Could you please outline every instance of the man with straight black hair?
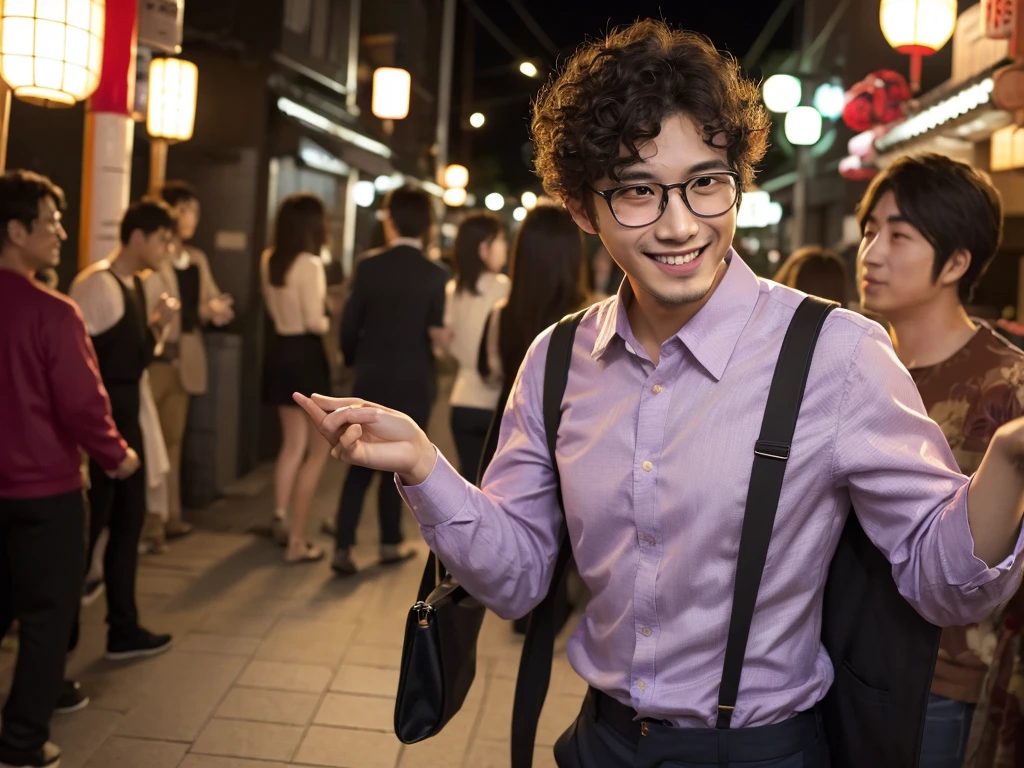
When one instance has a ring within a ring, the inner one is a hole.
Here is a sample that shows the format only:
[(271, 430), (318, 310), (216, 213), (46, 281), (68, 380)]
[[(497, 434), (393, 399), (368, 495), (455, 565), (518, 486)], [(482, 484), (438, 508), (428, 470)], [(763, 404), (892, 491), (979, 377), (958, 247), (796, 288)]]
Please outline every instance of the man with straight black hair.
[[(80, 311), (73, 302), (34, 279), (37, 272), (57, 267), (65, 234), (62, 224), (63, 192), (44, 176), (16, 169), (0, 176), (0, 425), (0, 637), (17, 620), (20, 641), (12, 685), (4, 708), (0, 736), (0, 766), (33, 768), (58, 764), (61, 749), (48, 741), (49, 721), (63, 695), (62, 684), (68, 641), (77, 610), (85, 564), (85, 518), (79, 448), (89, 454), (103, 472), (124, 481), (139, 470), (139, 458), (119, 434)], [(71, 704), (78, 709), (89, 701), (77, 693), (77, 685), (69, 681), (63, 686), (79, 697)]]
[(71, 296), (80, 306), (99, 361), (99, 368), (112, 404), (114, 420), (122, 434), (141, 459), (143, 469), (128, 479), (110, 479), (95, 461), (90, 463), (90, 555), (105, 527), (110, 531), (103, 560), (109, 625), (106, 657), (115, 661), (160, 653), (171, 648), (171, 635), (152, 633), (140, 626), (135, 596), (139, 543), (147, 508), (145, 460), (140, 414), (142, 377), (162, 342), (162, 336), (178, 310), (178, 301), (164, 294), (150, 313), (147, 309), (140, 271), (157, 269), (170, 257), (177, 226), (171, 209), (162, 201), (144, 200), (130, 204), (120, 224), (120, 243), (114, 253), (82, 270), (71, 286)]
[[(392, 190), (383, 203), (386, 249), (366, 254), (359, 262), (341, 324), (341, 348), (347, 365), (355, 368), (354, 391), (365, 397), (388, 403), (408, 414), (425, 429), (436, 394), (433, 342), (442, 333), (446, 278), (444, 270), (426, 258), (424, 250), (430, 240), (434, 219), (433, 205), (427, 192), (407, 186)], [(351, 575), (357, 571), (351, 555), (366, 490), (376, 472), (362, 467), (351, 467), (343, 488), (336, 521), (336, 550), (331, 566), (340, 575)], [(402, 500), (390, 478), (382, 474), (378, 500), (380, 524), (380, 561), (384, 564), (400, 563), (413, 555), (413, 551), (400, 549)]]
[[(1002, 232), (1002, 206), (998, 192), (980, 171), (944, 156), (932, 154), (899, 159), (873, 180), (857, 211), (863, 235), (858, 255), (858, 283), (863, 307), (888, 321), (893, 348), (916, 382), (927, 412), (940, 425), (962, 473), (976, 473), (997, 429), (1024, 414), (1024, 354), (981, 321), (970, 317), (965, 307), (997, 251)], [(1006, 647), (1002, 629), (1006, 620), (1018, 626), (1023, 614), (1011, 615), (1002, 610), (974, 625), (949, 627), (943, 631), (927, 714), (921, 768), (960, 768), (965, 755), (973, 714), (985, 691), (1000, 683), (985, 680), (996, 648)], [(997, 739), (1009, 748), (1016, 746), (1020, 725), (995, 722), (987, 715), (977, 718), (979, 742)], [(995, 692), (1004, 697), (1016, 695), (1005, 689)]]

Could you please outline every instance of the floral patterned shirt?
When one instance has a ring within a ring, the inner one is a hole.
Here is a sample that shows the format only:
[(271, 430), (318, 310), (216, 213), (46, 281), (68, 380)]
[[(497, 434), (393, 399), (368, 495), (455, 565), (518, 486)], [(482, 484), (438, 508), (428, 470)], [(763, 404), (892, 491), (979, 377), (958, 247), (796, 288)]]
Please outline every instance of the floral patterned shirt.
[[(977, 470), (994, 432), (1003, 424), (1024, 414), (1024, 353), (978, 320), (978, 330), (968, 343), (948, 359), (935, 365), (910, 371), (929, 415), (941, 427), (962, 472), (969, 475)], [(995, 616), (981, 624), (943, 629), (932, 693), (963, 702), (974, 703), (978, 701), (985, 675), (993, 659), (998, 639)]]

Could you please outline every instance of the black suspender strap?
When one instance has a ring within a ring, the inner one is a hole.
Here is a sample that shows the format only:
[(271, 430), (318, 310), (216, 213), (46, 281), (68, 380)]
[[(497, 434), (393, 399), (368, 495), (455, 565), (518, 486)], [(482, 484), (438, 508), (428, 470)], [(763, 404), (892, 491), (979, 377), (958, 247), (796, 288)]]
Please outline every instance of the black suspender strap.
[(785, 336), (770, 388), (759, 437), (754, 447), (753, 467), (743, 519), (732, 608), (719, 696), (717, 729), (729, 729), (737, 699), (746, 647), (781, 492), (787, 462), (816, 341), (826, 317), (837, 305), (809, 296), (798, 307)]
[[(555, 637), (555, 612), (559, 593), (558, 586), (565, 577), (571, 554), (571, 545), (567, 533), (561, 543), (547, 596), (531, 613), (520, 662), (513, 708), (511, 746), (512, 768), (531, 768), (537, 728), (550, 680)], [(557, 486), (558, 503), (564, 517), (561, 487), (555, 452), (562, 400), (568, 376), (576, 330), (586, 310), (564, 317), (556, 326), (552, 334), (546, 359), (543, 394), (543, 411), (547, 442)]]

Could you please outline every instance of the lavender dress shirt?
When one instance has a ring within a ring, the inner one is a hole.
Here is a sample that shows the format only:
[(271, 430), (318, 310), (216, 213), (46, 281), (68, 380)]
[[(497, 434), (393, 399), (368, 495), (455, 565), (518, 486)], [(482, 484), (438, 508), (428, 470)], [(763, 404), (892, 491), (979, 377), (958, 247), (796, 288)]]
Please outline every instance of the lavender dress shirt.
[[(755, 442), (781, 342), (803, 294), (759, 278), (731, 251), (727, 273), (706, 305), (663, 347), (656, 366), (632, 334), (626, 314), (630, 288), (589, 309), (576, 334), (557, 447), (569, 534), (577, 566), (593, 597), (567, 647), (571, 665), (588, 683), (646, 716), (684, 727), (714, 727), (739, 544)], [(829, 565), (852, 503), (868, 536), (889, 558), (899, 590), (925, 618), (945, 627), (977, 621), (1014, 593), (1022, 575), (1015, 563), (1023, 547), (994, 569), (975, 557), (967, 516), (968, 479), (960, 474), (940, 428), (927, 417), (916, 388), (880, 325), (842, 309), (830, 314), (820, 336), (798, 422), (747, 647), (733, 728), (778, 723), (814, 706), (833, 683), (833, 667), (820, 639), (823, 592)], [(532, 344), (504, 413), (497, 452), (479, 491), (461, 478), (441, 455), (425, 483), (400, 488), (419, 522), (425, 539), (470, 593), (504, 618), (522, 616), (542, 600), (551, 578), (562, 527), (542, 418), (543, 374), (550, 329)]]

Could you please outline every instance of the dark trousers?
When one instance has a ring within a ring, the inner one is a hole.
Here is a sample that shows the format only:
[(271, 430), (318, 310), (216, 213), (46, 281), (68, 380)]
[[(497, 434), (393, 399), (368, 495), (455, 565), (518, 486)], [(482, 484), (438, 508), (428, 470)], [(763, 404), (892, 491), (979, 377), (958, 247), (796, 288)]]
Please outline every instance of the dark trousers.
[(453, 406), (451, 410), (451, 427), (459, 460), (460, 472), (465, 479), (471, 483), (476, 484), (483, 449), (494, 414), (494, 410)]
[(359, 466), (351, 465), (342, 492), (337, 517), (336, 547), (340, 549), (348, 549), (354, 544), (365, 495), (374, 475), (380, 475), (378, 506), (381, 545), (397, 545), (403, 541), (401, 528), (402, 500), (395, 485), (393, 473), (378, 472)]
[(81, 491), (56, 496), (32, 499), (0, 499), (0, 636), (6, 633), (16, 618), (19, 625), (19, 647), (12, 686), (2, 714), (0, 734), (0, 754), (34, 751), (48, 740), (50, 719), (61, 689), (69, 637), (79, 601), (85, 568), (83, 547), (84, 513)]
[(103, 528), (108, 528), (109, 536), (104, 557), (104, 574), (108, 612), (109, 635), (113, 637), (131, 636), (138, 627), (138, 616), (135, 597), (139, 544), (146, 513), (146, 490), (145, 467), (140, 438), (136, 443), (125, 433), (126, 439), (138, 453), (143, 462), (138, 471), (126, 480), (111, 479), (94, 461), (90, 461), (90, 474), (91, 488), (88, 495), (90, 510), (89, 562)]
[(698, 728), (675, 728), (657, 723), (648, 723), (644, 734), (625, 735), (613, 727), (614, 713), (601, 710), (623, 707), (591, 689), (577, 719), (555, 744), (554, 753), (558, 768), (706, 768), (713, 765), (722, 768), (829, 768), (830, 762), (819, 718), (812, 712), (778, 725), (728, 731)]

